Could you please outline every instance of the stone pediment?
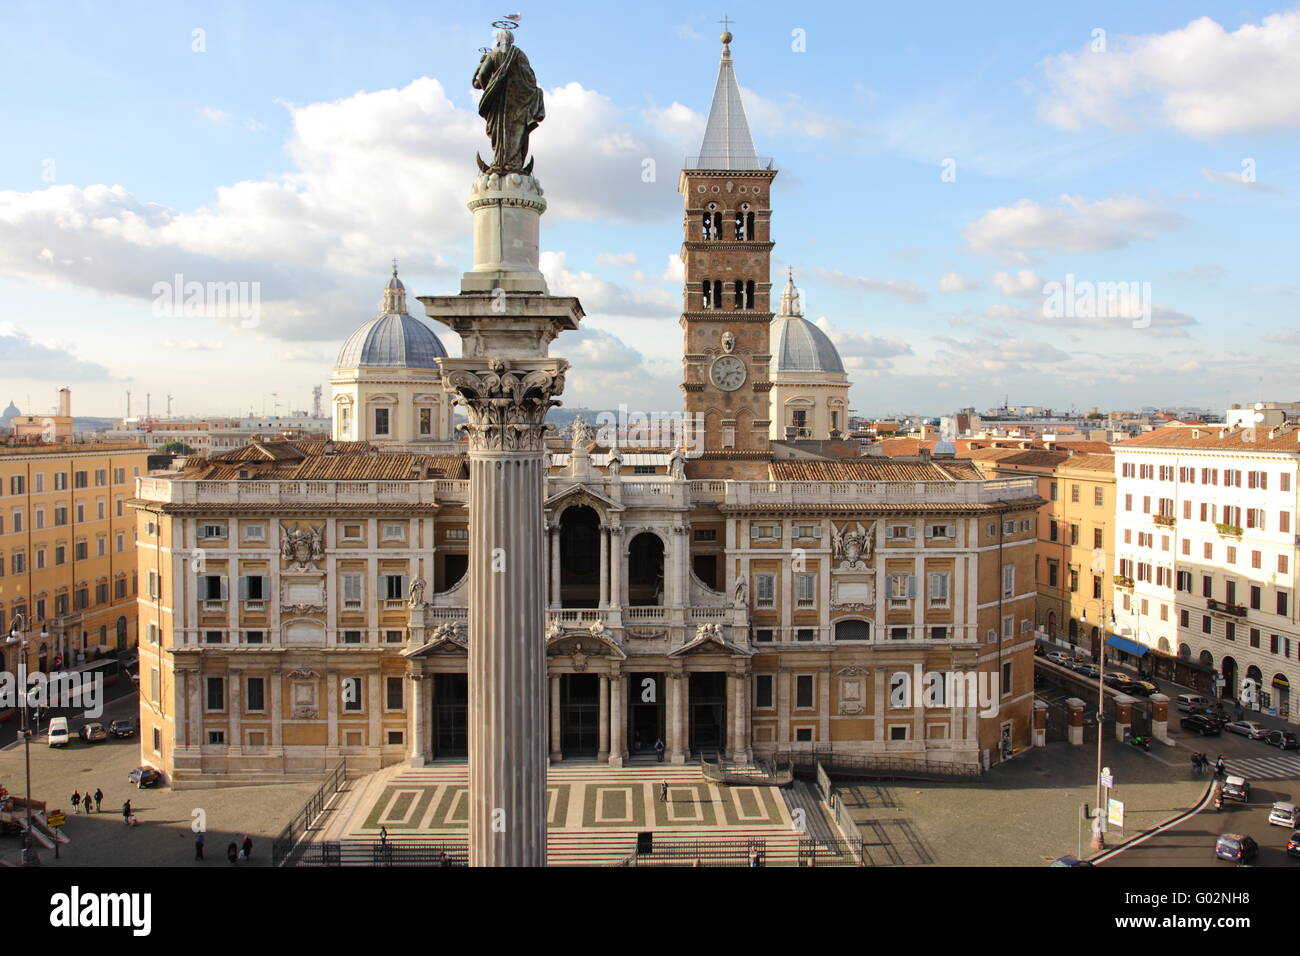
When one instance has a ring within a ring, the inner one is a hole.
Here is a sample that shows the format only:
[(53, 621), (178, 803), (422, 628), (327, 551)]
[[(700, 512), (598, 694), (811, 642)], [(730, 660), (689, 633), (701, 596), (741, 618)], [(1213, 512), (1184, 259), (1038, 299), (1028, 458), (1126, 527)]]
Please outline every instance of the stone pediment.
[(622, 512), (625, 507), (602, 494), (580, 483), (575, 483), (546, 499), (543, 507), (557, 515), (568, 506), (587, 505), (603, 515)]
[(434, 630), (429, 641), (417, 648), (410, 648), (402, 651), (402, 656), (411, 659), (445, 654), (462, 655), (467, 654), (468, 649), (467, 626), (462, 622), (448, 622)]
[(735, 657), (746, 657), (753, 656), (751, 652), (725, 639), (722, 626), (717, 624), (703, 624), (698, 627), (695, 636), (680, 647), (669, 652), (669, 657), (681, 657), (702, 654), (715, 654), (720, 653)]
[(557, 632), (552, 628), (552, 633), (548, 636), (546, 650), (547, 656), (569, 656), (575, 659), (596, 657), (623, 660), (627, 659), (625, 652), (608, 636), (608, 632), (594, 632), (588, 629), (561, 630)]

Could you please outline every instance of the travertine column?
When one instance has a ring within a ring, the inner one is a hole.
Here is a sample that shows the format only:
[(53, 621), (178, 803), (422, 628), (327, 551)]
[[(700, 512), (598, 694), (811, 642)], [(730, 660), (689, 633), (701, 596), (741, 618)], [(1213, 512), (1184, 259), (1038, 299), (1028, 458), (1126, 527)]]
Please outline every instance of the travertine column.
[(425, 726), (426, 718), (424, 675), (419, 673), (412, 673), (408, 675), (411, 682), (408, 731), (410, 740), (409, 765), (413, 767), (425, 766)]
[(561, 581), (560, 550), (560, 531), (558, 527), (550, 527), (548, 531), (550, 542), (550, 604), (554, 607), (559, 607), (561, 603), (560, 585)]
[(682, 673), (678, 671), (669, 671), (664, 674), (666, 681), (666, 743), (667, 759), (673, 763), (682, 763), (679, 715), (680, 700), (683, 692), (682, 685)]
[(544, 507), (546, 466), (545, 417), (563, 388), (568, 362), (548, 355), (550, 343), (560, 332), (577, 328), (583, 312), (576, 298), (549, 295), (538, 262), (538, 218), (547, 206), (537, 179), (523, 172), (493, 172), (475, 178), (468, 206), (475, 213), (474, 268), (462, 278), (460, 295), (420, 297), (429, 316), (446, 324), (462, 338), (462, 358), (442, 360), (443, 386), (467, 412), (470, 484), (469, 621), (469, 863), (476, 866), (543, 866), (546, 861), (547, 754), (545, 620), (548, 591)]
[(610, 746), (610, 720), (609, 703), (610, 679), (608, 675), (602, 674), (599, 678), (600, 685), (599, 704), (599, 743), (597, 757), (598, 761), (608, 761)]
[(553, 762), (562, 759), (561, 740), (561, 675), (555, 674), (550, 677), (550, 698), (549, 715), (550, 737), (550, 757)]
[(611, 673), (609, 701), (610, 713), (610, 750), (608, 761), (611, 766), (622, 767), (625, 751), (625, 733), (626, 721), (623, 711), (623, 703), (625, 679), (620, 669), (616, 665)]
[(599, 571), (600, 577), (600, 588), (599, 607), (604, 608), (609, 605), (609, 589), (608, 585), (609, 575), (609, 560), (608, 529), (602, 526), (599, 531), (600, 555)]
[(625, 596), (623, 591), (622, 574), (624, 559), (623, 530), (617, 526), (610, 529), (610, 585), (611, 603), (623, 608), (626, 604)]

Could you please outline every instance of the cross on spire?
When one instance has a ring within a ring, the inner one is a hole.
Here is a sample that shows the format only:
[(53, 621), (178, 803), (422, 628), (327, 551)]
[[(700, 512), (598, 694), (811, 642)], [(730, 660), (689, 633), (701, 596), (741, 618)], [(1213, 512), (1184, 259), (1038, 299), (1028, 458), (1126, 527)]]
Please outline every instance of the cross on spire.
[(392, 273), (394, 276), (397, 275), (397, 269), (398, 259), (393, 257), (392, 264)]
[(726, 14), (724, 14), (724, 17), (718, 22), (722, 24), (725, 30), (729, 30), (729, 26), (735, 21), (730, 20)]

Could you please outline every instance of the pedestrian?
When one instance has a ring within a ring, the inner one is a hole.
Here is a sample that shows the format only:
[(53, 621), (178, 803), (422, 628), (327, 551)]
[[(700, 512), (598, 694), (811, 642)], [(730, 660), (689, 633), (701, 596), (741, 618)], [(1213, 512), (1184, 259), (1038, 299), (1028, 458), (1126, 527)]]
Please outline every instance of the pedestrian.
[(668, 783), (665, 779), (661, 784), (660, 791), (660, 802), (667, 802), (668, 796)]
[(103, 794), (101, 789), (97, 788), (95, 794), (94, 793), (96, 807), (95, 808), (97, 813), (101, 811), (102, 807)]
[(665, 747), (664, 741), (660, 738), (655, 742), (655, 749), (657, 756), (657, 761), (662, 763), (664, 759)]
[(387, 845), (388, 834), (385, 826), (381, 826), (380, 839), (381, 845)]
[(81, 794), (75, 790), (70, 799), (74, 809), (74, 813), (80, 813)]
[(130, 825), (132, 817), (132, 810), (130, 800), (124, 802), (122, 809), (122, 813), (125, 825)]
[(1244, 710), (1241, 704), (1238, 703), (1235, 711), (1236, 715), (1236, 719), (1239, 721), (1244, 718)]
[(1226, 772), (1226, 763), (1222, 755), (1219, 755), (1216, 761), (1215, 770), (1216, 776), (1223, 776)]
[(1200, 761), (1200, 755), (1194, 752), (1191, 756), (1191, 762), (1194, 773), (1199, 775), (1201, 770)]
[(231, 865), (237, 865), (238, 857), (238, 846), (233, 838), (229, 843), (227, 849), (227, 856)]
[(251, 858), (253, 843), (250, 836), (245, 835), (242, 845), (242, 852), (245, 859)]
[(204, 858), (203, 854), (205, 841), (205, 837), (204, 833), (200, 831), (195, 838), (195, 861), (202, 861)]

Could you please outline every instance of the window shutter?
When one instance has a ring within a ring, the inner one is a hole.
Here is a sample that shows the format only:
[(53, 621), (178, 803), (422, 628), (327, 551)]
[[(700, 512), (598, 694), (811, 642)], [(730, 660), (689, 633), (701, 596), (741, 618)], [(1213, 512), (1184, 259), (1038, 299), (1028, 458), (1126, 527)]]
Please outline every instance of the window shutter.
[(220, 582), (220, 600), (228, 600), (228, 578), (222, 575), (219, 580)]
[(910, 574), (906, 576), (907, 582), (907, 587), (906, 596), (910, 599), (914, 599), (916, 596), (916, 576)]
[(408, 579), (407, 575), (403, 574), (397, 576), (397, 581), (398, 585), (396, 598), (399, 599), (403, 598), (408, 592), (408, 587), (407, 583)]
[(247, 576), (241, 576), (238, 580), (238, 597), (241, 602), (248, 600), (249, 584), (248, 585), (249, 579)]

